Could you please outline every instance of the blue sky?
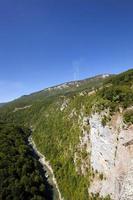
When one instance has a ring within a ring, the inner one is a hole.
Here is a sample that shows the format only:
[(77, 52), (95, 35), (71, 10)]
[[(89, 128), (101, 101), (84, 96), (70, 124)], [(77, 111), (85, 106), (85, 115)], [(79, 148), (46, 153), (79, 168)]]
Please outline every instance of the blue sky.
[(60, 83), (76, 79), (81, 79), (103, 73), (118, 73), (133, 67), (133, 0), (47, 0), (0, 0), (0, 102), (8, 101), (20, 96), (26, 94)]

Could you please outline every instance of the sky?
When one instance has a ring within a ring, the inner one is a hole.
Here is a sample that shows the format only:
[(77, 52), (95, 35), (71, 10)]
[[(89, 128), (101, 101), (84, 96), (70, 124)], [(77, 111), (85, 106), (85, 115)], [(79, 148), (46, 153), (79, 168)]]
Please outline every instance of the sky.
[(68, 81), (85, 78), (99, 74), (106, 73), (118, 73), (133, 67), (133, 0), (0, 0), (0, 102), (6, 102), (25, 94), (28, 94), (45, 88), (51, 86)]

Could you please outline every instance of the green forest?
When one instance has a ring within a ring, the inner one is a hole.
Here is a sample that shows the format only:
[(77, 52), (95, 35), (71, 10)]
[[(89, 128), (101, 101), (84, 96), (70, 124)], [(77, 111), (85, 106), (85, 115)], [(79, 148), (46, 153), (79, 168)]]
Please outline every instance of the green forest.
[[(51, 189), (47, 182), (41, 174), (39, 169), (40, 167), (37, 159), (33, 156), (32, 149), (27, 144), (27, 139), (30, 134), (29, 128), (32, 129), (32, 137), (39, 151), (46, 156), (52, 167), (61, 193), (65, 200), (109, 200), (110, 196), (104, 197), (106, 198), (99, 197), (99, 194), (88, 194), (88, 188), (95, 175), (95, 173), (89, 164), (86, 175), (76, 171), (74, 160), (74, 154), (78, 151), (77, 146), (79, 143), (79, 139), (82, 134), (80, 124), (84, 117), (90, 116), (93, 112), (100, 112), (108, 108), (110, 112), (110, 117), (121, 108), (123, 109), (123, 119), (126, 124), (129, 125), (133, 124), (133, 110), (126, 110), (133, 106), (133, 69), (118, 75), (113, 75), (106, 78), (96, 77), (81, 82), (79, 88), (73, 85), (64, 90), (55, 89), (51, 89), (51, 91), (45, 90), (22, 97), (10, 103), (5, 105), (0, 108), (0, 119), (4, 121), (4, 123), (0, 123), (0, 146), (1, 150), (0, 159), (0, 184), (1, 194), (0, 198), (3, 200), (10, 199), (16, 200), (21, 199), (46, 199), (50, 200)], [(85, 159), (86, 155), (84, 151), (78, 153), (80, 157)], [(109, 119), (108, 120), (105, 116), (102, 120), (104, 127)], [(66, 101), (66, 107), (62, 111), (61, 109)], [(89, 125), (83, 128), (89, 132)], [(77, 166), (80, 169), (81, 160), (79, 160)], [(26, 106), (30, 106), (26, 109), (22, 108)], [(20, 110), (16, 110), (16, 108), (21, 108)], [(24, 127), (28, 127), (29, 129), (24, 128)], [(89, 93), (93, 91), (91, 95)]]
[(30, 133), (28, 129), (17, 126), (10, 123), (2, 123), (1, 121), (0, 126), (0, 199), (3, 200), (48, 200), (52, 199), (52, 189), (50, 185), (48, 185), (47, 181), (41, 173), (41, 167), (38, 161), (34, 156), (31, 147), (27, 145), (27, 139)]

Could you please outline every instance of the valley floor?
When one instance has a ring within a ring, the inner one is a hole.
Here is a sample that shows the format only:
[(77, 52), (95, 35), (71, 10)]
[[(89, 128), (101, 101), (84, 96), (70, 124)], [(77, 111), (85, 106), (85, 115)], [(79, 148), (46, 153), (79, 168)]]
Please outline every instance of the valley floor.
[(53, 189), (53, 200), (63, 200), (63, 197), (62, 199), (60, 191), (58, 185), (58, 184), (54, 175), (53, 169), (52, 168), (48, 161), (46, 161), (46, 159), (44, 155), (39, 152), (34, 141), (33, 140), (31, 136), (28, 139), (29, 143), (32, 147), (34, 151), (39, 157), (39, 161), (43, 167), (44, 171), (46, 171), (46, 175), (48, 179), (49, 184), (52, 185)]

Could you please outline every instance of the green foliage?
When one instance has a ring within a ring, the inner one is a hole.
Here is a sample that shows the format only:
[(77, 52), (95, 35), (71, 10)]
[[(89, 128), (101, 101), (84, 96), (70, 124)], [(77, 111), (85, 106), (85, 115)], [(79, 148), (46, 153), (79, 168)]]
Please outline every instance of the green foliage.
[(116, 111), (117, 110), (119, 106), (121, 106), (125, 108), (129, 107), (129, 106), (133, 105), (133, 69), (132, 69), (120, 74), (116, 76), (108, 77), (110, 78), (106, 80), (104, 86), (102, 90), (98, 91), (98, 95), (103, 98), (103, 99), (108, 100), (108, 106), (112, 111)]
[(28, 199), (41, 199), (39, 200), (51, 199), (50, 194), (51, 196), (50, 187), (47, 183), (46, 180), (43, 179), (41, 174), (39, 170), (40, 166), (37, 161), (33, 156), (33, 154), (32, 150), (27, 144), (27, 137), (29, 136), (30, 132), (24, 128), (19, 127), (11, 124), (0, 123), (0, 150), (1, 148), (0, 159), (0, 199), (4, 200), (11, 199), (9, 200)]
[(103, 180), (104, 179), (104, 175), (101, 173), (99, 176), (100, 180)]
[(132, 109), (127, 111), (124, 113), (124, 122), (128, 124), (133, 124), (133, 110)]
[[(76, 150), (77, 145), (79, 141), (80, 130), (77, 123), (77, 116), (70, 120), (68, 117), (69, 110), (71, 106), (75, 102), (72, 102), (76, 100), (72, 100), (70, 104), (70, 106), (66, 111), (62, 112), (61, 111), (57, 109), (56, 105), (54, 103), (49, 107), (42, 112), (43, 114), (42, 120), (40, 122), (37, 126), (37, 132), (34, 133), (33, 138), (36, 143), (39, 150), (44, 154), (45, 154), (52, 165), (53, 168), (62, 194), (65, 199), (73, 199), (71, 200), (80, 199), (88, 199), (87, 190), (87, 189), (89, 182), (89, 177), (83, 177), (79, 175), (78, 174), (75, 169), (74, 162), (73, 157), (74, 159), (74, 153)], [(77, 104), (77, 107), (79, 107), (79, 104)], [(46, 143), (43, 141), (47, 141)]]
[[(88, 188), (92, 179), (92, 171), (89, 167), (86, 177), (76, 171), (75, 167), (74, 158), (75, 153), (77, 150), (77, 146), (79, 143), (79, 138), (82, 134), (80, 124), (83, 120), (83, 116), (88, 116), (93, 112), (101, 112), (101, 111), (109, 108), (112, 113), (120, 109), (119, 107), (127, 108), (133, 105), (133, 70), (130, 70), (119, 75), (109, 77), (106, 80), (98, 77), (79, 82), (79, 87), (76, 87), (77, 83), (73, 84), (69, 87), (61, 89), (53, 88), (50, 90), (45, 90), (23, 97), (1, 107), (0, 110), (0, 119), (7, 121), (11, 121), (15, 124), (25, 125), (33, 129), (33, 138), (38, 148), (46, 157), (50, 162), (54, 171), (62, 196), (67, 200), (84, 200), (88, 199), (93, 200), (99, 200), (103, 199), (110, 200), (109, 196), (105, 198), (101, 198), (98, 194), (90, 196), (88, 194)], [(44, 191), (45, 186), (41, 181), (37, 188), (36, 185), (31, 183), (38, 182), (38, 176), (35, 169), (35, 174), (32, 176), (28, 175), (31, 170), (29, 162), (33, 165), (37, 162), (32, 161), (32, 159), (28, 157), (29, 153), (27, 153), (28, 149), (24, 142), (20, 143), (21, 139), (16, 134), (16, 139), (13, 140), (17, 147), (17, 149), (13, 146), (10, 140), (6, 144), (6, 149), (9, 150), (11, 145), (12, 145), (12, 150), (9, 157), (15, 158), (16, 154), (21, 155), (17, 162), (17, 173), (21, 175), (21, 179), (14, 181), (13, 185), (17, 184), (18, 191), (28, 191), (32, 195), (31, 199), (40, 199), (39, 195)], [(2, 172), (5, 176), (9, 173), (13, 174), (15, 172), (11, 166), (9, 172), (5, 171), (5, 167), (10, 165), (10, 159), (3, 162)], [(125, 113), (125, 121), (128, 123), (132, 123), (132, 114)], [(68, 105), (63, 111), (60, 110), (61, 106), (66, 99), (70, 99)], [(31, 105), (31, 107), (14, 112), (15, 108), (22, 108), (28, 105)], [(105, 116), (102, 120), (103, 125), (105, 125), (109, 119)], [(82, 152), (81, 158), (86, 159), (86, 152)], [(97, 92), (89, 96), (88, 92), (92, 91), (92, 90)], [(6, 155), (2, 151), (0, 155), (3, 159)], [(6, 190), (6, 194), (12, 194), (11, 191)], [(84, 92), (84, 96), (80, 96), (80, 92)], [(41, 193), (36, 194), (37, 189)], [(16, 191), (14, 185), (12, 190)], [(23, 192), (22, 194), (20, 199), (23, 199)], [(87, 129), (85, 130), (89, 131), (89, 125)], [(7, 188), (8, 183), (5, 183)], [(28, 161), (29, 166), (26, 165)], [(33, 167), (33, 172), (34, 170), (36, 167)], [(6, 199), (12, 199), (11, 197)], [(11, 181), (13, 177), (11, 176)]]
[(120, 74), (116, 76), (108, 77), (110, 78), (106, 80), (105, 83), (108, 84), (108, 83), (112, 84), (116, 86), (121, 85), (127, 85), (132, 86), (133, 82), (133, 69), (131, 69), (127, 71)]
[(104, 200), (102, 199), (107, 200), (111, 200), (110, 196), (108, 195), (105, 197), (104, 198), (99, 196), (99, 193), (95, 194), (91, 194), (91, 198), (90, 196), (89, 200)]
[(101, 122), (103, 126), (106, 126), (108, 119), (107, 121), (107, 116), (105, 114), (104, 117), (103, 117)]
[(99, 93), (99, 94), (102, 98), (106, 99), (111, 102), (112, 102), (114, 107), (114, 104), (116, 108), (118, 104), (124, 107), (125, 108), (133, 104), (133, 89), (132, 89), (127, 86), (119, 86), (113, 87), (115, 86), (111, 86), (107, 88), (106, 87), (102, 89)]

